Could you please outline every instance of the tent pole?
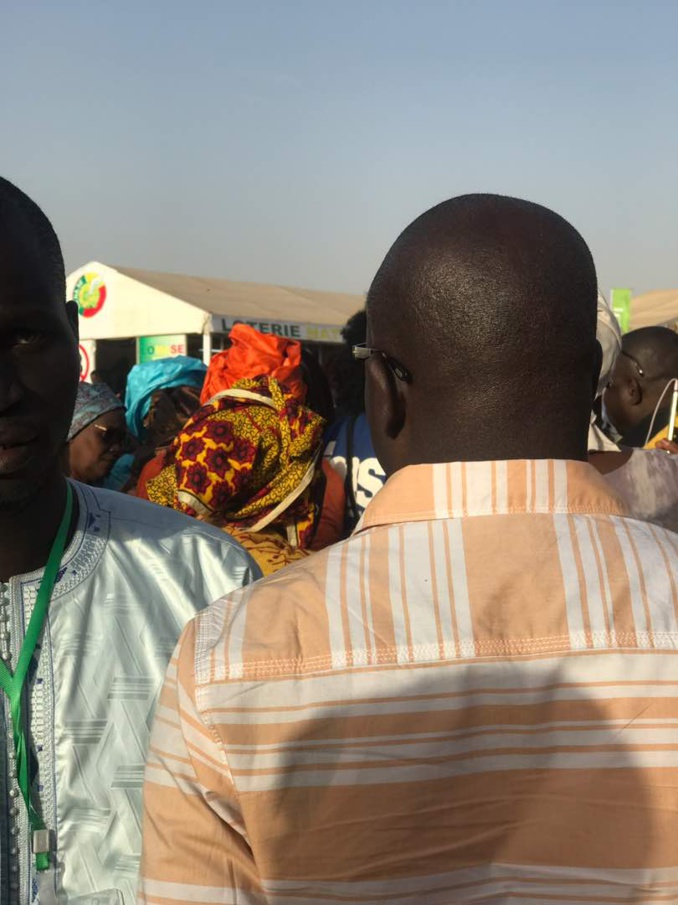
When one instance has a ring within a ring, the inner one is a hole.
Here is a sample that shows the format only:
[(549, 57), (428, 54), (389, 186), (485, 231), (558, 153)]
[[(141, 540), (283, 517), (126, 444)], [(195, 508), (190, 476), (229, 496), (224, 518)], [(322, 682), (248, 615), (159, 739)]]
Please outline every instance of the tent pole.
[(205, 365), (209, 366), (212, 356), (212, 337), (211, 332), (207, 332), (203, 334), (202, 352), (203, 350), (203, 361)]

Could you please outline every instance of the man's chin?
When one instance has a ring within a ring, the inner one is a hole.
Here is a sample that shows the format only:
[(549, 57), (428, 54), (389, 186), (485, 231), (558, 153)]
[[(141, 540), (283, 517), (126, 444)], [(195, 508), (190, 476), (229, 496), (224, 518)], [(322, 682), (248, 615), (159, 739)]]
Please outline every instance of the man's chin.
[(46, 483), (55, 476), (54, 470), (48, 466), (36, 474), (24, 477), (9, 477), (4, 479), (0, 478), (0, 515), (19, 513), (27, 508), (37, 499), (43, 491)]

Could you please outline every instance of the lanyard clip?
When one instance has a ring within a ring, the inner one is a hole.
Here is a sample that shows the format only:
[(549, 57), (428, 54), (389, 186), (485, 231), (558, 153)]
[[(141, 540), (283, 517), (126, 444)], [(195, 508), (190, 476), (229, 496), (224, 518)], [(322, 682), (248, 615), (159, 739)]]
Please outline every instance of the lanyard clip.
[(50, 850), (50, 831), (47, 829), (41, 829), (39, 830), (35, 830), (32, 835), (32, 849), (34, 854), (49, 854)]

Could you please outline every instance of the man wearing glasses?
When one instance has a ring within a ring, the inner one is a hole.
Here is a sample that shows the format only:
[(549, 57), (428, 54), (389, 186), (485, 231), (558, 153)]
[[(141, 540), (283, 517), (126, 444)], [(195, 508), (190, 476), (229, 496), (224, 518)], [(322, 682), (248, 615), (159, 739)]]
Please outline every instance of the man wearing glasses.
[(443, 203), (411, 223), (389, 251), (368, 292), (368, 342), (354, 353), (365, 362), (367, 413), (377, 455), (389, 477), (349, 540), (212, 606), (188, 627), (170, 667), (155, 726), (146, 776), (141, 903), (230, 902), (322, 903), (593, 902), (678, 899), (678, 713), (674, 706), (678, 658), (678, 555), (675, 534), (636, 521), (587, 460), (588, 425), (602, 358), (596, 339), (597, 278), (590, 252), (581, 236), (563, 218), (536, 204), (499, 196), (469, 195)]

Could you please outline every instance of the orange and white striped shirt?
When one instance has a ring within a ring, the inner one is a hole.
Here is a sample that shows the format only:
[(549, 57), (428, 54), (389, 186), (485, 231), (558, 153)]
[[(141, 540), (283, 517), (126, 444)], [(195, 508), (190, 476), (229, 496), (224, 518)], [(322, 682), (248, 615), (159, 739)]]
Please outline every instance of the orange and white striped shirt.
[(216, 603), (190, 623), (173, 658), (159, 708), (146, 775), (141, 904), (236, 903), (403, 905), (458, 903), (662, 903), (678, 901), (678, 535), (634, 519), (596, 471), (588, 464), (560, 461), (509, 461), (408, 467), (392, 477), (370, 506), (353, 538)]

